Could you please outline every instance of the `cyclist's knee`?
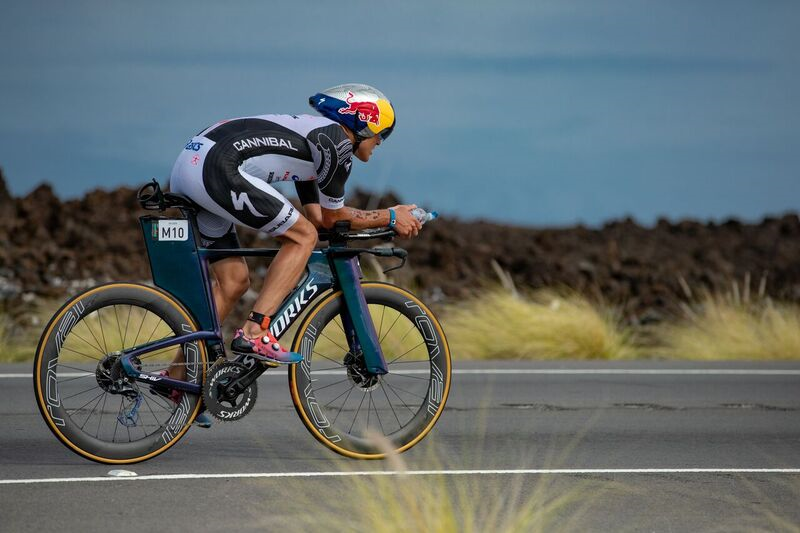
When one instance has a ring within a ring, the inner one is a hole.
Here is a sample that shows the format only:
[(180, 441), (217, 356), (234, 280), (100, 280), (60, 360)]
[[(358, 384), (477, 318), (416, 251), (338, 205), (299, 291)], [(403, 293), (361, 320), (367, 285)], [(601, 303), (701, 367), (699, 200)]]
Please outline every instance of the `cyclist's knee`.
[(313, 224), (304, 217), (300, 217), (290, 229), (278, 239), (280, 240), (289, 241), (299, 245), (310, 255), (318, 240), (318, 234), (316, 229)]

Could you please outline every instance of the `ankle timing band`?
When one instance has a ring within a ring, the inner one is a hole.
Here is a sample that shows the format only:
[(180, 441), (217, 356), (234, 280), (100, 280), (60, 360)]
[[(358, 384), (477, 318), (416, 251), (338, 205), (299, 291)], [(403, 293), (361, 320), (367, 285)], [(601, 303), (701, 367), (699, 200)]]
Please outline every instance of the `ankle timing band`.
[(251, 311), (247, 319), (258, 324), (262, 327), (261, 328), (265, 330), (269, 328), (270, 321), (270, 317), (254, 311)]

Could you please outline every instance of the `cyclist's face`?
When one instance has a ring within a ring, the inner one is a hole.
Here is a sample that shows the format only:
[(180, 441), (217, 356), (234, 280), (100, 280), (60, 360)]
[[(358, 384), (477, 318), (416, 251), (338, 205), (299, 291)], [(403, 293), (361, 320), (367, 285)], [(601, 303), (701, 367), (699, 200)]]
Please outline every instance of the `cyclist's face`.
[(379, 135), (372, 136), (374, 137), (363, 140), (359, 145), (354, 155), (363, 162), (367, 162), (370, 158), (374, 149), (378, 145), (380, 145), (382, 141)]

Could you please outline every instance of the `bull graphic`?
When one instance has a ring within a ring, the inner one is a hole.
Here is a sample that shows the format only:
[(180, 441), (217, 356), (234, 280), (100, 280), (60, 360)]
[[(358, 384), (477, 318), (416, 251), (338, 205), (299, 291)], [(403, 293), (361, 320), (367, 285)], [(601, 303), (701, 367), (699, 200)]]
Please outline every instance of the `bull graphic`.
[(353, 102), (354, 94), (348, 91), (348, 95), (345, 101), (349, 106), (338, 109), (339, 114), (348, 114), (353, 115), (358, 113), (358, 118), (362, 121), (378, 125), (380, 117), (380, 110), (375, 102)]

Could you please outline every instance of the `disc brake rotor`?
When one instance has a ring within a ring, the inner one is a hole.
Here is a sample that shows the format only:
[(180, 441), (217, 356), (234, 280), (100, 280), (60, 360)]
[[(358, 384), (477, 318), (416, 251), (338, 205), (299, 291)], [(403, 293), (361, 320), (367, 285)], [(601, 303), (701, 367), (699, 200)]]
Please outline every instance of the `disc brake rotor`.
[(245, 375), (250, 370), (242, 364), (228, 362), (216, 364), (208, 371), (202, 393), (204, 403), (208, 412), (217, 419), (223, 421), (236, 421), (247, 415), (255, 404), (257, 396), (257, 382), (255, 381), (242, 390), (238, 390), (235, 383), (237, 379)]
[(378, 376), (371, 373), (367, 369), (363, 354), (354, 355), (348, 351), (343, 362), (346, 367), (348, 377), (353, 384), (364, 390), (369, 391), (373, 390), (377, 387), (379, 380)]

